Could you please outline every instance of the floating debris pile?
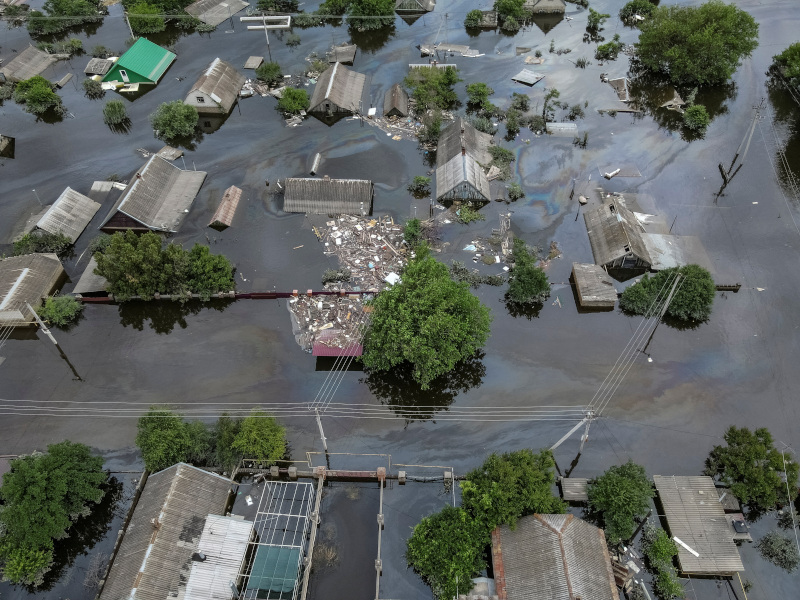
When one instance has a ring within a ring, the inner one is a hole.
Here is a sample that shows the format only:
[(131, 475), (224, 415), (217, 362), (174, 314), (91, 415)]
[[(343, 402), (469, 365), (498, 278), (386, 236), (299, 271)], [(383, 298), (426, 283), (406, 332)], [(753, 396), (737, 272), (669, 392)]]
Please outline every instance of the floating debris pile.
[(363, 352), (362, 335), (366, 325), (370, 307), (363, 307), (363, 302), (371, 298), (371, 295), (317, 296), (313, 295), (299, 295), (289, 299), (287, 306), (292, 318), (293, 333), (297, 342), (303, 350), (317, 356), (360, 356)]

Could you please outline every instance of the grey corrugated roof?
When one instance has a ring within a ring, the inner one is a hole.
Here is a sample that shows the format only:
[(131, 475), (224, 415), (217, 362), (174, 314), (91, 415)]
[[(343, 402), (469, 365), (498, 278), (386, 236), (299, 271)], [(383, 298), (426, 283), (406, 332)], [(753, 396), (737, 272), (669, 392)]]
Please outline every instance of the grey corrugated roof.
[(370, 214), (372, 209), (373, 183), (368, 180), (317, 178), (289, 178), (285, 180), (284, 211), (289, 212), (320, 214), (345, 214), (360, 215), (363, 207), (364, 214)]
[(209, 514), (220, 514), (224, 511), (231, 483), (225, 478), (183, 463), (179, 463), (149, 477), (136, 506), (100, 595), (100, 600), (129, 600), (135, 588), (135, 600), (165, 600), (184, 586), (191, 567), (191, 560)]
[(92, 255), (86, 267), (71, 293), (75, 295), (102, 292), (106, 291), (106, 287), (108, 282), (103, 276), (95, 274), (94, 269), (98, 266), (95, 259)]
[(392, 110), (399, 112), (401, 116), (408, 116), (408, 106), (409, 96), (405, 89), (400, 84), (396, 83), (385, 93), (384, 104), (384, 116), (387, 116)]
[(216, 27), (221, 23), (248, 6), (248, 3), (242, 0), (198, 0), (185, 8), (185, 11), (205, 23)]
[(25, 305), (26, 301), (35, 309), (40, 306), (43, 298), (51, 294), (61, 278), (65, 273), (57, 254), (39, 253), (6, 258), (0, 261), (0, 324), (5, 325), (21, 321), (28, 323), (33, 320), (33, 316)]
[[(495, 530), (492, 537), (494, 558), (502, 556), (502, 569), (495, 564), (495, 577), (500, 597), (509, 600), (619, 600), (603, 531), (569, 514), (559, 515), (541, 515), (537, 514), (521, 518), (513, 531), (505, 525)], [(504, 575), (497, 577), (499, 569)]]
[(28, 46), (16, 56), (0, 69), (0, 71), (10, 82), (19, 82), (40, 74), (57, 61), (55, 57), (32, 46)]
[(205, 560), (192, 563), (183, 600), (228, 600), (231, 596), (231, 583), (237, 581), (253, 530), (253, 523), (245, 520), (209, 514), (198, 543), (197, 551), (205, 555)]
[(196, 92), (208, 94), (227, 112), (231, 110), (246, 79), (233, 65), (216, 57), (209, 66), (197, 80), (189, 94), (190, 97)]
[(492, 161), (488, 149), (491, 144), (492, 136), (479, 131), (464, 119), (458, 118), (441, 132), (437, 148), (437, 167), (444, 165), (454, 157), (462, 153), (462, 147), (479, 163), (487, 165)]
[(470, 154), (463, 155), (459, 153), (446, 163), (436, 169), (436, 197), (440, 198), (449, 193), (458, 186), (465, 183), (469, 185), (482, 195), (485, 200), (490, 200), (491, 196), (489, 183), (483, 169)]
[(630, 253), (650, 264), (652, 260), (643, 240), (643, 231), (634, 214), (622, 204), (613, 199), (600, 206), (583, 214), (595, 262), (599, 265), (605, 265), (625, 256)]
[(100, 204), (72, 189), (68, 186), (37, 223), (36, 227), (52, 234), (62, 233), (75, 242), (100, 208)]
[(176, 232), (183, 221), (206, 176), (204, 171), (184, 171), (157, 155), (153, 155), (140, 171), (136, 173), (104, 222), (108, 222), (118, 210), (152, 230), (171, 232)]
[(663, 508), (670, 534), (678, 538), (700, 555), (696, 557), (678, 543), (678, 560), (682, 573), (708, 575), (725, 575), (744, 570), (738, 550), (733, 540), (734, 532), (719, 500), (719, 496), (712, 478), (705, 476), (657, 476), (653, 478)]
[(332, 67), (326, 70), (318, 79), (310, 102), (309, 112), (321, 111), (320, 106), (326, 99), (338, 107), (355, 112), (359, 110), (359, 102), (362, 98), (366, 77), (365, 75), (348, 69), (340, 63), (335, 63)]
[(525, 84), (531, 86), (539, 81), (545, 77), (528, 69), (524, 69), (510, 79), (514, 81)]

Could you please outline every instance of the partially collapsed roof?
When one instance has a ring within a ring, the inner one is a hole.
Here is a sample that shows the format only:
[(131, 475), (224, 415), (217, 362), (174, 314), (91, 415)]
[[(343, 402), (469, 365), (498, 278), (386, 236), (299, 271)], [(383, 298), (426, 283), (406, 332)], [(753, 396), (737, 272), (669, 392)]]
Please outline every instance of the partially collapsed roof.
[(368, 180), (344, 179), (334, 179), (326, 178), (289, 178), (285, 180), (284, 212), (289, 212), (319, 214), (339, 214), (366, 215), (372, 213), (373, 183)]
[(207, 24), (215, 27), (250, 5), (242, 0), (199, 0), (185, 8), (186, 12)]
[(231, 64), (216, 57), (196, 82), (189, 93), (190, 96), (197, 92), (206, 94), (221, 106), (225, 112), (230, 111), (235, 103), (246, 78)]
[(309, 112), (325, 110), (322, 105), (326, 100), (343, 110), (355, 112), (359, 110), (359, 103), (362, 99), (366, 79), (365, 75), (348, 69), (340, 63), (336, 63), (320, 75), (311, 98)]
[(637, 220), (635, 215), (621, 203), (613, 199), (600, 206), (583, 214), (595, 262), (599, 265), (607, 265), (631, 254), (647, 264), (652, 264), (652, 260), (643, 239), (643, 229)]
[(42, 300), (53, 292), (64, 274), (64, 270), (57, 255), (40, 253), (11, 257), (0, 260), (0, 325), (28, 324), (33, 321), (33, 315), (26, 305), (27, 302), (35, 309), (41, 305)]
[(231, 485), (228, 479), (183, 463), (179, 463), (149, 476), (139, 499), (99, 597), (102, 600), (162, 600), (178, 596), (179, 587), (184, 587), (192, 565), (192, 554), (196, 551), (208, 514), (221, 514), (225, 509)]
[(30, 78), (40, 74), (57, 61), (56, 57), (33, 46), (28, 46), (0, 69), (0, 71), (10, 82), (19, 82)]
[(77, 240), (91, 220), (100, 208), (100, 204), (72, 189), (68, 186), (37, 223), (35, 227), (52, 234), (62, 233), (70, 238), (73, 242)]
[[(185, 217), (206, 176), (206, 172), (183, 170), (154, 154), (144, 166), (132, 178), (126, 189), (107, 217), (101, 229), (145, 228), (157, 231), (177, 232)], [(127, 222), (129, 220), (135, 222), (129, 227), (115, 225), (117, 221)], [(115, 219), (119, 214), (129, 219)]]

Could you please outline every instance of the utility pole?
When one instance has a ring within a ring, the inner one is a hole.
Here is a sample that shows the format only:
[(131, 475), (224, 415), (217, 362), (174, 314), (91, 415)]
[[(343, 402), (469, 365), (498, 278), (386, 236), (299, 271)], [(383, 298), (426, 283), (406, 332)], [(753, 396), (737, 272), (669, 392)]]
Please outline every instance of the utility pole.
[(268, 52), (270, 60), (271, 63), (272, 61), (271, 54), (270, 41), (269, 43), (268, 30), (266, 24), (266, 16), (264, 16), (263, 21), (263, 25), (265, 33), (267, 46), (268, 48)]
[(591, 422), (596, 418), (593, 408), (589, 407), (584, 414), (584, 418), (552, 446), (550, 448), (551, 452), (555, 450), (575, 432), (582, 426), (585, 426), (585, 431), (581, 438), (580, 452), (582, 452), (585, 443), (588, 439), (588, 435)]
[(739, 159), (741, 153), (741, 161), (743, 161), (748, 151), (755, 127), (760, 117), (760, 110), (764, 107), (765, 99), (762, 97), (761, 104), (752, 107), (754, 112), (750, 126), (742, 139), (730, 165), (726, 170), (721, 162), (717, 165), (723, 180), (723, 184), (717, 193), (714, 201), (715, 205), (726, 187), (743, 166), (743, 162), (739, 162), (738, 167), (736, 163)]
[(131, 38), (135, 40), (137, 38), (132, 30), (127, 11), (124, 11), (123, 13), (131, 35)]
[(40, 327), (43, 333), (52, 341), (54, 345), (58, 345), (58, 343), (47, 327), (30, 304), (26, 302), (26, 305), (33, 315), (36, 321)]
[(328, 451), (327, 442), (322, 425), (319, 410), (318, 408), (315, 408), (316, 419), (319, 429), (323, 447), (326, 453), (326, 455)]

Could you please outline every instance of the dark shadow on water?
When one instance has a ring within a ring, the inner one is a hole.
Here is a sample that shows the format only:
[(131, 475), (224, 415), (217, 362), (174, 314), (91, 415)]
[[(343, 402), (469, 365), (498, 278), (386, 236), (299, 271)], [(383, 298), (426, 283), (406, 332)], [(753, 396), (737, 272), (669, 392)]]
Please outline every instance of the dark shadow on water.
[(336, 370), (344, 370), (350, 372), (363, 372), (364, 370), (363, 364), (359, 358), (345, 358), (341, 359), (337, 357), (321, 356), (316, 357), (315, 371), (330, 372)]
[(381, 372), (365, 369), (366, 377), (359, 381), (367, 385), (370, 391), (381, 403), (390, 407), (393, 412), (406, 420), (406, 425), (415, 421), (435, 420), (436, 413), (442, 410), (447, 410), (459, 393), (464, 393), (481, 385), (487, 369), (482, 361), (485, 355), (479, 351), (476, 355), (457, 364), (452, 371), (433, 380), (428, 390), (422, 390), (420, 385), (413, 378), (413, 368), (410, 363), (404, 363), (389, 371)]
[(643, 276), (647, 270), (642, 268), (636, 269), (610, 268), (606, 270), (612, 278), (620, 282), (624, 282), (634, 278)]
[(353, 114), (349, 112), (344, 112), (334, 113), (330, 115), (324, 113), (316, 112), (311, 113), (307, 113), (314, 117), (322, 123), (330, 127), (343, 120), (353, 116)]
[[(778, 174), (781, 184), (788, 192), (793, 193), (791, 186), (792, 182), (800, 182), (800, 89), (794, 92), (795, 101), (786, 86), (785, 79), (772, 67), (768, 73), (769, 78), (767, 82), (768, 98), (775, 122), (785, 127), (789, 135), (785, 140), (781, 139), (783, 154), (788, 165), (788, 173), (785, 167), (783, 161), (777, 151), (774, 161), (778, 166)], [(764, 127), (769, 128), (765, 122)]]
[(544, 34), (548, 33), (560, 23), (564, 20), (565, 14), (538, 14), (530, 17), (530, 22), (537, 26)]
[(122, 123), (116, 124), (108, 125), (109, 129), (114, 133), (120, 135), (126, 135), (130, 133), (132, 124), (131, 120), (127, 117)]
[(509, 315), (515, 318), (523, 317), (529, 320), (539, 317), (540, 312), (543, 307), (543, 303), (521, 303), (510, 300), (507, 295), (502, 300)]
[(223, 312), (234, 300), (214, 300), (207, 302), (195, 300), (184, 303), (168, 300), (155, 300), (151, 301), (132, 301), (123, 303), (119, 305), (120, 324), (124, 327), (130, 327), (143, 332), (145, 323), (149, 321), (149, 328), (160, 334), (169, 334), (177, 325), (182, 329), (188, 328), (186, 317), (198, 314), (205, 309)]

